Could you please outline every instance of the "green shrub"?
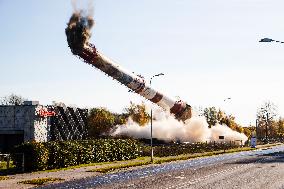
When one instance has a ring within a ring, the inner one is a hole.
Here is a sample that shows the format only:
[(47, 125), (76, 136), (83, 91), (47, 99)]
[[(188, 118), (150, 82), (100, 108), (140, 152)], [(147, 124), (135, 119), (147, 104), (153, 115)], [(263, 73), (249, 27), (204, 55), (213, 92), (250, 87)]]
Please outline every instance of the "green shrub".
[[(228, 143), (217, 143), (212, 142), (208, 143), (192, 143), (184, 144), (186, 143), (178, 144), (171, 144), (155, 146), (154, 145), (153, 149), (155, 156), (159, 157), (174, 156), (185, 154), (201, 153), (205, 152), (209, 152), (226, 149), (230, 149), (238, 147), (239, 146), (233, 143), (234, 142)], [(149, 146), (143, 146), (141, 155), (144, 156), (150, 156), (151, 154), (151, 147)]]
[(22, 156), (19, 156), (18, 152), (19, 153), (24, 153), (24, 161), (25, 169), (26, 171), (39, 170), (44, 170), (48, 168), (47, 164), (48, 158), (48, 149), (45, 144), (46, 143), (34, 142), (29, 142), (25, 143), (16, 147), (15, 148), (13, 151), (12, 158), (17, 168), (22, 166)]
[[(70, 141), (57, 141), (41, 143), (31, 142), (25, 143), (15, 148), (14, 153), (25, 153), (25, 171), (43, 170), (48, 169), (60, 168), (82, 164), (90, 163), (103, 162), (125, 160), (137, 158), (139, 155), (139, 146), (137, 140), (127, 139), (96, 139), (94, 140)], [(19, 167), (22, 163), (21, 158), (14, 158), (15, 163)]]

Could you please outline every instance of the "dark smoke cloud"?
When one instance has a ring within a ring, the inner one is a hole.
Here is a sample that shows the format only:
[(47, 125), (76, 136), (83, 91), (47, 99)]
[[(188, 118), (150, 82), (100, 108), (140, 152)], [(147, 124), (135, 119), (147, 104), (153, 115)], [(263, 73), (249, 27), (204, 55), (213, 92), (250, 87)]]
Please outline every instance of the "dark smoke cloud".
[(92, 28), (94, 24), (94, 20), (91, 15), (93, 11), (92, 5), (91, 4), (87, 10), (80, 9), (82, 10), (78, 10), (76, 5), (75, 3), (74, 5), (75, 1), (72, 1), (73, 6), (74, 8), (74, 12), (71, 17), (69, 21), (65, 30), (66, 35), (68, 44), (71, 49), (72, 53), (76, 55), (80, 53), (84, 46), (87, 45), (89, 40), (91, 36), (91, 28)]
[(74, 12), (78, 13), (79, 12), (82, 10), (84, 10), (85, 15), (89, 16), (93, 16), (94, 12), (94, 1), (92, 0), (72, 0), (72, 5)]

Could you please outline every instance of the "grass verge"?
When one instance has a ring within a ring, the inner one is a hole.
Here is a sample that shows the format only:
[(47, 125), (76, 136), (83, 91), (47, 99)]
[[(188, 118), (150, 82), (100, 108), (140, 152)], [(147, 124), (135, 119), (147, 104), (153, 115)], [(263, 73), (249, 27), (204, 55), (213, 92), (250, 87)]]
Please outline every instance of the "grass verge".
[(84, 167), (94, 166), (105, 165), (112, 164), (120, 161), (116, 161), (112, 162), (103, 162), (95, 163), (83, 164), (72, 166), (62, 168), (54, 169), (50, 169), (39, 171), (32, 172), (34, 173), (49, 172), (55, 172), (59, 171), (66, 170), (74, 169)]
[(10, 178), (7, 176), (0, 176), (0, 182), (2, 180), (6, 180)]
[(38, 185), (42, 185), (46, 183), (58, 181), (62, 181), (65, 179), (57, 178), (37, 178), (39, 179), (34, 179), (21, 181), (18, 183), (25, 184), (29, 184)]
[(272, 143), (274, 144), (269, 144), (257, 145), (256, 147), (257, 149), (262, 148), (266, 148), (276, 146), (283, 144), (284, 143)]
[[(99, 168), (90, 170), (90, 172), (95, 172), (106, 173), (121, 169), (151, 164), (150, 157), (139, 157), (139, 158), (132, 160), (123, 161), (107, 162), (84, 164), (62, 168), (49, 170), (37, 171), (32, 173), (49, 172), (55, 172), (65, 170), (74, 169), (83, 167), (96, 166), (106, 165), (106, 167)], [(215, 155), (222, 154), (225, 152), (222, 150), (218, 151), (208, 152), (193, 154), (187, 154), (175, 156), (159, 157), (155, 157), (154, 164), (159, 164), (174, 161), (181, 160), (185, 160), (194, 158), (210, 156)], [(243, 151), (255, 150), (254, 148), (246, 147), (242, 147), (244, 148), (239, 148), (227, 150), (226, 151), (225, 153), (231, 153)], [(282, 144), (283, 143), (276, 143), (278, 144), (258, 145), (257, 148), (270, 147)]]
[[(223, 150), (219, 151), (208, 152), (195, 154), (187, 154), (175, 156), (161, 157), (155, 157), (153, 164), (160, 164), (168, 162), (180, 160), (184, 160), (202, 157), (210, 156), (227, 153), (232, 153), (236, 152), (253, 150), (254, 149), (249, 147), (245, 147), (243, 148), (239, 148), (227, 150), (224, 152)], [(141, 161), (125, 163), (124, 164), (120, 164), (112, 165), (100, 168), (89, 170), (89, 172), (97, 172), (104, 173), (113, 172), (113, 171), (131, 167), (141, 166), (143, 165), (147, 165), (151, 164), (150, 157), (146, 158), (144, 157)]]
[(151, 164), (151, 161), (147, 160), (148, 161), (129, 162), (131, 163), (123, 164), (117, 164), (112, 166), (102, 167), (104, 168), (99, 168), (88, 171), (89, 172), (95, 172), (106, 173), (121, 169), (132, 167), (140, 166), (145, 165)]
[[(132, 160), (129, 161), (131, 162), (124, 161), (106, 162), (83, 164), (61, 168), (56, 169), (39, 171), (33, 173), (46, 172), (57, 172), (57, 171), (73, 169), (78, 168), (92, 166), (109, 165), (111, 166), (108, 166), (104, 168), (100, 168), (91, 170), (91, 172), (98, 172), (105, 173), (113, 171), (117, 169), (121, 169), (125, 168), (138, 166), (151, 164), (149, 157), (140, 157), (134, 160), (141, 160), (137, 162), (132, 162)], [(193, 154), (187, 154), (175, 156), (161, 157), (155, 157), (155, 159), (154, 164), (158, 164), (179, 160), (184, 160), (194, 158), (209, 156), (221, 154), (225, 152), (222, 150), (218, 151), (208, 152)], [(237, 148), (228, 150), (227, 149), (225, 153), (230, 153), (242, 151), (255, 150), (252, 148), (248, 147), (245, 147), (241, 148)], [(277, 143), (276, 144), (272, 144), (260, 145), (256, 147), (258, 148), (269, 147), (276, 146), (281, 144), (283, 143)], [(124, 162), (123, 164), (120, 162)], [(112, 164), (116, 164), (115, 165), (111, 165)], [(115, 168), (110, 168), (113, 167)]]

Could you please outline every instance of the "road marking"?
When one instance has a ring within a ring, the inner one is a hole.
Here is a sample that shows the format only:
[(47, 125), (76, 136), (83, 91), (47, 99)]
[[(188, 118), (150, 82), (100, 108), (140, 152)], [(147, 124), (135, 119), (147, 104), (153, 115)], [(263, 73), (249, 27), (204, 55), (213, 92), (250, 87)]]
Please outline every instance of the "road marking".
[(184, 179), (186, 177), (182, 176), (178, 176), (174, 178), (178, 179)]
[[(228, 172), (242, 167), (252, 165), (250, 164), (243, 164), (245, 165), (240, 165), (230, 168), (223, 170), (218, 172), (212, 173), (203, 177), (198, 178), (185, 182), (175, 185), (171, 185), (165, 189), (177, 188), (175, 189), (181, 189), (197, 183), (201, 181), (209, 178), (210, 177), (214, 177), (214, 176), (223, 174)], [(177, 178), (179, 177), (174, 177)]]
[[(258, 163), (262, 162), (266, 160), (272, 159), (274, 157), (264, 157), (266, 158), (261, 158), (261, 159), (256, 161), (252, 163), (239, 165), (223, 170), (218, 172), (212, 173), (208, 175), (185, 182), (176, 185), (172, 185), (166, 188), (167, 189), (175, 188), (176, 189), (181, 189), (187, 187), (191, 185), (196, 184), (201, 181), (210, 178), (208, 177), (212, 177), (226, 173), (230, 171), (231, 171), (244, 167), (251, 167), (256, 165), (256, 163)], [(195, 170), (197, 169), (192, 169)]]

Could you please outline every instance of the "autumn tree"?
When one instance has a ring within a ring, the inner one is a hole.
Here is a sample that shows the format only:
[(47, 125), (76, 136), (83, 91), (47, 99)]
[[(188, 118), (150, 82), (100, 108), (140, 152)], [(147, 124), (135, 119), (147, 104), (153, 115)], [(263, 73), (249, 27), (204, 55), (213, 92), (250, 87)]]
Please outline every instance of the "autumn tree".
[(146, 106), (143, 101), (142, 104), (135, 104), (132, 102), (130, 102), (130, 106), (129, 107), (125, 109), (127, 115), (135, 122), (142, 126), (146, 125), (150, 120), (150, 116), (148, 112), (147, 114), (146, 107)]
[(251, 138), (253, 134), (254, 132), (255, 134), (255, 127), (249, 126), (251, 127), (243, 127), (243, 133), (249, 138)]
[(121, 125), (126, 124), (128, 116), (126, 113), (118, 114), (120, 113), (113, 113), (113, 114), (115, 118), (115, 119), (114, 123), (115, 121), (114, 125)]
[(226, 113), (219, 109), (218, 111), (215, 107), (208, 107), (210, 108), (205, 108), (203, 111), (203, 115), (206, 119), (207, 122), (210, 128), (213, 126), (215, 126), (217, 124), (226, 125), (233, 130), (237, 131), (238, 132), (244, 132), (243, 128), (238, 124), (236, 123), (235, 118), (235, 117), (231, 115), (227, 115)]
[(284, 120), (281, 118), (280, 117), (277, 123), (277, 136), (280, 141), (283, 141), (284, 137)]
[(207, 122), (209, 126), (210, 129), (211, 127), (216, 125), (218, 122), (218, 113), (215, 107), (207, 107), (209, 108), (205, 108), (203, 112), (203, 116), (205, 117)]
[(99, 137), (103, 135), (108, 133), (115, 125), (116, 118), (114, 114), (105, 108), (94, 108), (89, 111), (88, 120), (88, 132), (90, 137)]

